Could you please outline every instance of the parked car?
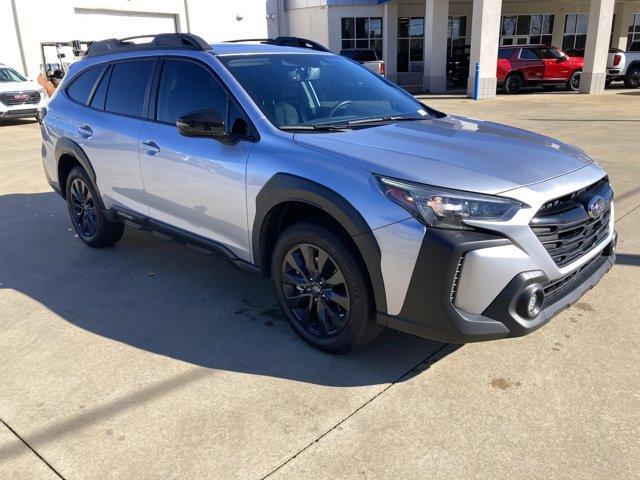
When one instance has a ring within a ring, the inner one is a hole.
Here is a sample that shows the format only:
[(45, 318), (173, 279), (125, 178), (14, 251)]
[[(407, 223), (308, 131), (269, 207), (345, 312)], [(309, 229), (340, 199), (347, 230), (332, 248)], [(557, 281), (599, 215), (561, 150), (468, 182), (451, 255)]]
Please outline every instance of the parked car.
[(125, 222), (216, 252), (241, 269), (272, 279), (277, 299), (292, 329), (309, 344), (329, 352), (345, 352), (365, 345), (387, 327), (442, 341), (461, 343), (520, 336), (536, 330), (594, 286), (615, 262), (614, 196), (605, 171), (579, 148), (524, 130), (437, 112), (401, 89), (348, 59), (327, 52), (266, 44), (209, 44), (191, 34), (164, 34), (140, 45), (114, 40), (95, 42), (83, 59), (72, 65), (49, 105), (41, 124), (44, 171), (51, 186), (65, 199), (77, 236), (90, 247), (108, 247), (123, 237)]
[(555, 47), (543, 45), (529, 45), (525, 46), (508, 46), (500, 47), (497, 71), (497, 82), (506, 94), (518, 93), (526, 86), (540, 86), (549, 91), (559, 86), (565, 86), (567, 90), (578, 91), (583, 65), (583, 59), (579, 57), (571, 57)]
[(449, 58), (447, 62), (447, 79), (455, 85), (461, 87), (467, 85), (469, 76), (470, 54), (470, 46), (465, 46), (454, 49), (455, 50)]
[(384, 76), (385, 74), (385, 66), (383, 60), (379, 59), (375, 50), (367, 48), (362, 48), (360, 49), (345, 49), (341, 50), (340, 55), (348, 58), (360, 64), (369, 70), (379, 75)]
[[(497, 68), (497, 85), (506, 93), (511, 94), (520, 93), (525, 86), (540, 86), (549, 92), (559, 86), (564, 86), (569, 90), (577, 91), (583, 66), (583, 58), (568, 56), (557, 48), (544, 45), (527, 45), (523, 46), (499, 46)], [(466, 85), (469, 74), (469, 50), (467, 49), (451, 58), (448, 65), (448, 79), (457, 86)]]
[(0, 64), (0, 120), (11, 118), (37, 118), (37, 114), (38, 108), (46, 104), (47, 97), (43, 88), (36, 83), (27, 79), (14, 69), (3, 64)]
[(627, 52), (619, 50), (609, 53), (607, 64), (607, 82), (610, 83), (614, 81), (623, 81), (627, 88), (640, 88), (640, 42), (636, 42), (632, 44)]

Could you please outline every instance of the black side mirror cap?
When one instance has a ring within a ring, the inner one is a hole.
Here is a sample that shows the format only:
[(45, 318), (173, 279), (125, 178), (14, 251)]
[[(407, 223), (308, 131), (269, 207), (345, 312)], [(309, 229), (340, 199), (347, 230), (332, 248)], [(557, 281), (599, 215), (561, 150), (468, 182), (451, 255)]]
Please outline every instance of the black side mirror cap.
[(221, 113), (213, 109), (201, 110), (193, 112), (181, 116), (176, 120), (176, 125), (180, 133), (185, 136), (194, 137), (221, 138), (227, 136), (224, 117)]

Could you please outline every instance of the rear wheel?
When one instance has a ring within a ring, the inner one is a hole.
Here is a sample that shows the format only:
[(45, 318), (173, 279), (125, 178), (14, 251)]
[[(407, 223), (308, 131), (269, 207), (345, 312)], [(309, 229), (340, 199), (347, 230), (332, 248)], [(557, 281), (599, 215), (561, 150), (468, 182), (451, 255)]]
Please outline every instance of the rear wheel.
[(344, 240), (325, 227), (314, 223), (299, 223), (290, 227), (283, 232), (277, 242), (272, 259), (272, 275), (277, 298), (292, 328), (304, 340), (318, 349), (332, 353), (343, 353), (362, 347), (377, 337), (383, 328), (376, 323), (376, 310), (364, 267)]
[(79, 167), (74, 167), (68, 175), (66, 185), (66, 198), (69, 212), (73, 226), (77, 233), (79, 238), (88, 245), (94, 247), (105, 247), (115, 244), (123, 236), (125, 225), (119, 222), (110, 222), (105, 218), (98, 193), (85, 171)]
[(582, 73), (581, 71), (574, 71), (566, 84), (566, 89), (570, 91), (578, 91), (580, 86), (580, 81)]
[(634, 66), (629, 69), (624, 79), (624, 83), (627, 88), (640, 88), (640, 66)]
[(517, 73), (513, 73), (508, 75), (504, 82), (503, 87), (505, 93), (510, 94), (516, 94), (521, 92), (523, 87), (523, 77)]

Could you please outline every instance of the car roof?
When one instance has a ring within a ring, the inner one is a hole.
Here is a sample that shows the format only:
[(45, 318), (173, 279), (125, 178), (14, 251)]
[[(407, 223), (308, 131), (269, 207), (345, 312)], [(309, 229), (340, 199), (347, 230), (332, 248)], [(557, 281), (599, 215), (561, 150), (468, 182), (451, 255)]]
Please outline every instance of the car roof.
[(291, 46), (283, 46), (265, 43), (247, 42), (224, 42), (211, 44), (212, 52), (215, 56), (254, 54), (262, 53), (291, 54), (326, 54), (329, 53), (316, 50)]

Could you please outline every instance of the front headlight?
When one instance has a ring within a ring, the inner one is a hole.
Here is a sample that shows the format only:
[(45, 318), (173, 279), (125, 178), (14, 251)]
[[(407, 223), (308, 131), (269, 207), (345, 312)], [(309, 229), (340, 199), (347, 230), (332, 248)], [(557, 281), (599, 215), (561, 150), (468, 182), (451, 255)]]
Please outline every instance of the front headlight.
[(405, 208), (419, 220), (431, 227), (460, 230), (474, 230), (472, 226), (466, 224), (464, 220), (508, 220), (524, 205), (514, 200), (502, 197), (473, 193), (402, 181), (380, 176), (375, 176), (383, 193), (391, 200)]

